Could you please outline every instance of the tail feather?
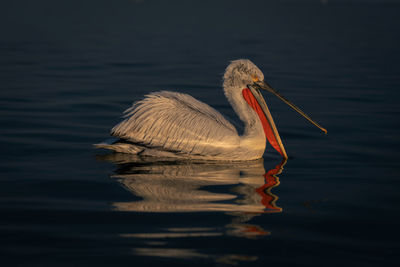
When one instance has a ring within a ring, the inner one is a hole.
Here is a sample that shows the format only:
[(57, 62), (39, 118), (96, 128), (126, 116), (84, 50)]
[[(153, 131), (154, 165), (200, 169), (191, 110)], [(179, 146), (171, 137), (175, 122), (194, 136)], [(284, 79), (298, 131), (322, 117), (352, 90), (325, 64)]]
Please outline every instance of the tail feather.
[(96, 144), (94, 144), (94, 147), (102, 149), (107, 149), (112, 150), (118, 152), (124, 153), (137, 154), (143, 151), (145, 149), (144, 148), (138, 145), (130, 143), (124, 142), (121, 140), (117, 138), (112, 138), (108, 139), (103, 141), (103, 142)]

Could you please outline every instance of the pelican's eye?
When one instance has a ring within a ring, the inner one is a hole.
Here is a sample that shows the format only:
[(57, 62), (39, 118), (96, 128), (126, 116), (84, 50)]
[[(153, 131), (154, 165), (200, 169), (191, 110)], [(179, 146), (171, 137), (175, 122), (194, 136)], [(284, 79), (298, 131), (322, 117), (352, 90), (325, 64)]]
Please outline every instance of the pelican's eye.
[(251, 75), (252, 79), (254, 82), (258, 82), (259, 80), (258, 76), (256, 75)]

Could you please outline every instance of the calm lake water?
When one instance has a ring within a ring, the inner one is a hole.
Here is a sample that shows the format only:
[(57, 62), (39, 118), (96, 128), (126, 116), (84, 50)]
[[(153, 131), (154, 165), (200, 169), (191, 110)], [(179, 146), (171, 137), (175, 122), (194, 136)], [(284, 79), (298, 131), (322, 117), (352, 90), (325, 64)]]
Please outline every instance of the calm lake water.
[[(0, 252), (2, 266), (233, 266), (397, 266), (399, 259), (400, 170), (399, 166), (400, 30), (400, 3), (396, 1), (141, 1), (25, 1), (1, 1), (0, 8)], [(143, 160), (93, 149), (91, 145), (107, 138), (111, 127), (120, 121), (121, 112), (145, 94), (162, 89), (187, 93), (213, 106), (234, 122), (241, 124), (221, 92), (221, 76), (229, 60), (248, 57), (263, 70), (268, 82), (329, 130), (326, 136), (273, 96), (264, 93), (290, 158), (286, 163), (268, 146), (263, 160), (245, 163), (203, 163)]]

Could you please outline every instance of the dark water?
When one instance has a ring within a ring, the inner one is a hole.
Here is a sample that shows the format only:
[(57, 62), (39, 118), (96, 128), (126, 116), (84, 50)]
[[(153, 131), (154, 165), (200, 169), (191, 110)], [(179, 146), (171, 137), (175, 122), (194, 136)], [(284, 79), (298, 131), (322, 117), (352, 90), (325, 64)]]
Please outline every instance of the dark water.
[[(0, 5), (0, 242), (1, 266), (164, 266), (168, 265), (319, 266), (395, 266), (399, 259), (399, 178), (400, 16), (400, 3), (396, 1), (140, 1), (118, 0), (114, 1), (3, 1)], [(208, 103), (238, 123), (221, 90), (221, 76), (229, 60), (248, 57), (260, 67), (271, 84), (329, 130), (326, 136), (275, 98), (265, 95), (290, 158), (284, 166), (276, 152), (268, 149), (263, 160), (245, 164), (200, 164), (165, 161), (157, 162), (135, 162), (132, 158), (95, 151), (90, 145), (107, 138), (109, 129), (118, 122), (122, 111), (148, 92), (164, 89), (188, 93)]]

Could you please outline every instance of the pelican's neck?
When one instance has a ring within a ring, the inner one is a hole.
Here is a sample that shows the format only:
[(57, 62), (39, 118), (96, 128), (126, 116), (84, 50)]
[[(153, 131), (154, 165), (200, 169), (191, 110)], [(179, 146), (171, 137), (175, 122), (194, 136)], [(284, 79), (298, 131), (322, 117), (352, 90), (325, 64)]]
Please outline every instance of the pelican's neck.
[(244, 124), (244, 132), (241, 138), (248, 138), (257, 139), (258, 141), (263, 140), (264, 146), (265, 148), (265, 141), (266, 139), (262, 124), (257, 114), (244, 99), (242, 91), (247, 87), (243, 85), (243, 88), (226, 86), (224, 84), (224, 91), (225, 95), (230, 103), (232, 107)]

